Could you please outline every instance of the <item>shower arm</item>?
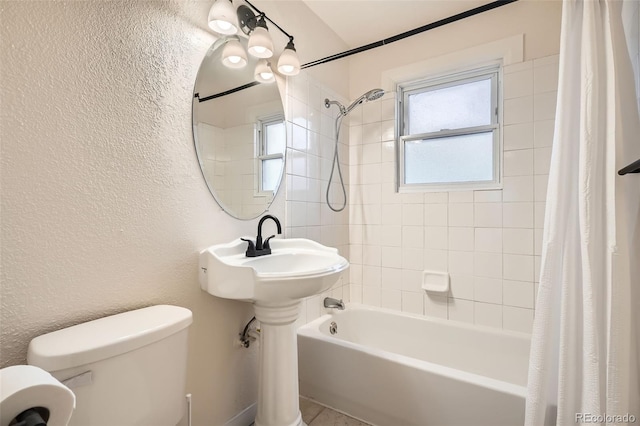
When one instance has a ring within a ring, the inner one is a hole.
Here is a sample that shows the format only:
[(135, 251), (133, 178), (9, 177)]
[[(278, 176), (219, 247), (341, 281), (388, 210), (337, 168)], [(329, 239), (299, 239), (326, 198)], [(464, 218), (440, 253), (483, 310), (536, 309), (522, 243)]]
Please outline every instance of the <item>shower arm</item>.
[(325, 107), (328, 109), (332, 105), (337, 105), (339, 109), (341, 115), (345, 116), (348, 112), (346, 109), (340, 102), (336, 101), (332, 101), (328, 99), (325, 99), (324, 104), (325, 102)]
[(355, 107), (361, 104), (365, 101), (371, 101), (376, 100), (383, 96), (385, 92), (381, 89), (374, 89), (365, 93), (355, 100), (349, 106), (345, 108), (340, 102), (336, 101), (332, 101), (326, 98), (324, 102), (326, 108), (330, 108), (331, 105), (337, 105), (340, 111), (340, 115), (345, 116), (349, 114)]

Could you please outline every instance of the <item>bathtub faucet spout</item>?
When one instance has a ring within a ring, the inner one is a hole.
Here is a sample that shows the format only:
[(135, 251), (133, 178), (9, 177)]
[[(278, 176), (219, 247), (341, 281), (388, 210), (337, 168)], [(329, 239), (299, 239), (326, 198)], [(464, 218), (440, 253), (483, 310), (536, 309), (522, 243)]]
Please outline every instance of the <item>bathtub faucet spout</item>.
[(324, 307), (327, 308), (336, 308), (340, 310), (344, 310), (345, 308), (344, 302), (340, 299), (340, 300), (334, 298), (328, 297), (327, 296), (324, 300)]

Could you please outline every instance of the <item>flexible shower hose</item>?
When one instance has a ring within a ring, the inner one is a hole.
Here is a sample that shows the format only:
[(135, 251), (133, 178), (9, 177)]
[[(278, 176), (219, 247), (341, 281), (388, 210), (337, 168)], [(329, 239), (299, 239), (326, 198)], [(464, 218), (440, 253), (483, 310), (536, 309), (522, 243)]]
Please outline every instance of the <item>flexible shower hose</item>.
[[(347, 195), (339, 161), (339, 137), (341, 124), (345, 114), (340, 113), (336, 119), (335, 124), (335, 140), (334, 153), (331, 170), (326, 192), (326, 201), (329, 208), (335, 212), (339, 212), (345, 209), (347, 202)], [(337, 208), (331, 205), (329, 198), (330, 189), (333, 181), (333, 177), (336, 166), (337, 165), (338, 174), (340, 181), (341, 187), (343, 194), (343, 202), (341, 207)]]

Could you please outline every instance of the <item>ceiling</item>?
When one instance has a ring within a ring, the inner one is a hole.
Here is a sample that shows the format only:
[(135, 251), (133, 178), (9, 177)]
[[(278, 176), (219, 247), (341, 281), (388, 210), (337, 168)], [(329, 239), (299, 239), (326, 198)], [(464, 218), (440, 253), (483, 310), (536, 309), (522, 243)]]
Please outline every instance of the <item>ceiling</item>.
[(350, 48), (354, 48), (390, 37), (398, 34), (439, 20), (491, 2), (491, 0), (343, 0), (302, 0), (311, 10), (335, 32)]

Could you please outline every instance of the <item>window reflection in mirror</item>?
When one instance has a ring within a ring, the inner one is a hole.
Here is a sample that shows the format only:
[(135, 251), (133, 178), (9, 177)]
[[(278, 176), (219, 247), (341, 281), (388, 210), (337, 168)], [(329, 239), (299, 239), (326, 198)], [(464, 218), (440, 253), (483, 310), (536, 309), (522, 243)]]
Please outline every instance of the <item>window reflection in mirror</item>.
[(284, 116), (280, 115), (258, 120), (256, 136), (257, 168), (258, 169), (256, 186), (259, 190), (258, 192), (267, 196), (273, 196), (277, 188), (284, 161), (284, 154), (286, 147), (286, 132)]

